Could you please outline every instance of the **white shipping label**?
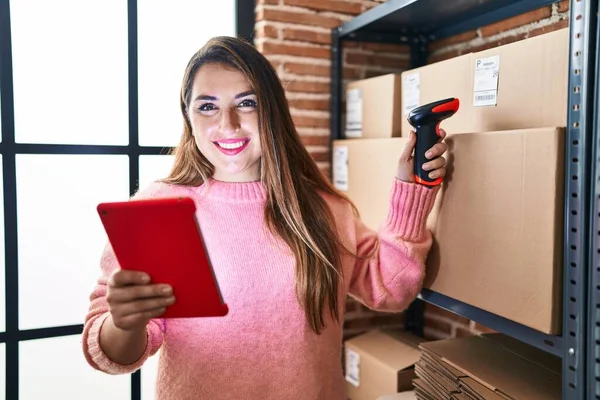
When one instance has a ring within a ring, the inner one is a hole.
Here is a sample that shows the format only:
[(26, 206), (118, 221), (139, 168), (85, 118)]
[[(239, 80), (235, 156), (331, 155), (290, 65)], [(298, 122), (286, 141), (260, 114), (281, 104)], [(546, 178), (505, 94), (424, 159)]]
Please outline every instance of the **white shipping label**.
[(402, 85), (402, 97), (403, 110), (404, 116), (407, 116), (412, 110), (420, 105), (420, 73), (412, 73), (410, 74), (405, 74), (403, 78)]
[(362, 136), (362, 115), (363, 107), (362, 90), (358, 88), (346, 90), (346, 131), (345, 133), (346, 137), (350, 137), (354, 138)]
[(348, 164), (349, 154), (349, 150), (347, 146), (338, 146), (334, 148), (333, 161), (333, 177), (334, 185), (338, 190), (345, 191), (349, 191), (349, 168)]
[(360, 355), (351, 349), (346, 349), (346, 369), (345, 377), (346, 381), (358, 388), (360, 384)]
[(496, 56), (485, 58), (475, 60), (474, 87), (474, 91), (473, 106), (493, 106), (497, 105), (500, 56), (496, 54)]

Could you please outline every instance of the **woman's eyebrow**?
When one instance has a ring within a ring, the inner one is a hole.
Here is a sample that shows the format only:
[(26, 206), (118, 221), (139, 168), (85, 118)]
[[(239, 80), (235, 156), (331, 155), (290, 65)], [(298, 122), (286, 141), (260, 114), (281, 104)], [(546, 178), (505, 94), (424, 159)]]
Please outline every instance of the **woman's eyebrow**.
[(235, 98), (236, 99), (250, 95), (256, 94), (254, 90), (247, 90), (249, 91), (242, 92), (236, 95)]
[(219, 99), (218, 98), (214, 96), (212, 96), (201, 94), (202, 95), (198, 95), (194, 100), (194, 101), (203, 100), (215, 101)]
[[(203, 94), (200, 94), (193, 100), (196, 101), (200, 100), (215, 101), (219, 99), (215, 96), (212, 96)], [(237, 94), (234, 99), (238, 99), (249, 95), (254, 95), (256, 91), (252, 90), (248, 90)]]

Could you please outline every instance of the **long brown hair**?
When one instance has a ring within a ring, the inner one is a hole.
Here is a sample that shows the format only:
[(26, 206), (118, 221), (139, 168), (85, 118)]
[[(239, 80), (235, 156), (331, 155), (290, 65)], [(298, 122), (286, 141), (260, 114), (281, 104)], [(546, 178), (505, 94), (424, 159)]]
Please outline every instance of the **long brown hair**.
[(265, 210), (265, 221), (271, 232), (282, 238), (294, 254), (296, 262), (296, 294), (304, 310), (311, 328), (318, 333), (325, 327), (326, 304), (333, 318), (339, 321), (343, 298), (338, 294), (342, 276), (341, 261), (341, 251), (346, 251), (337, 233), (333, 216), (322, 194), (327, 194), (349, 202), (345, 196), (337, 192), (320, 170), (303, 145), (293, 123), (283, 87), (275, 70), (266, 58), (251, 45), (241, 39), (230, 37), (215, 37), (207, 42), (190, 60), (185, 71), (181, 90), (180, 105), (184, 123), (183, 133), (180, 142), (174, 151), (175, 159), (171, 173), (165, 181), (179, 185), (199, 186), (214, 174), (214, 168), (197, 148), (187, 114), (191, 99), (192, 85), (196, 73), (201, 66), (210, 63), (220, 63), (236, 69), (245, 75), (258, 99), (258, 123), (262, 150), (261, 175), (267, 194)]

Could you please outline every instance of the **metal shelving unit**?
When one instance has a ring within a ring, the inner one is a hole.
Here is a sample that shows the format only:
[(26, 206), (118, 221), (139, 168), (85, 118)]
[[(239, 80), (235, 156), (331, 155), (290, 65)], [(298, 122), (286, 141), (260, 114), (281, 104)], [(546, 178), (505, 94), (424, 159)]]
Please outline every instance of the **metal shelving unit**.
[[(561, 358), (563, 366), (563, 399), (600, 399), (600, 87), (600, 61), (598, 12), (599, 0), (571, 0), (569, 25), (570, 33), (568, 119), (565, 152), (565, 174), (563, 320), (563, 336), (547, 335), (517, 323), (432, 291), (424, 289), (409, 312), (409, 328), (417, 333), (422, 332), (421, 302), (428, 302), (492, 328)], [(427, 48), (429, 43), (555, 3), (547, 0), (470, 0), (452, 1), (430, 0), (389, 0), (332, 30), (331, 97), (331, 141), (344, 138), (341, 123), (343, 41), (353, 41), (405, 44), (410, 47), (411, 69), (427, 63)]]

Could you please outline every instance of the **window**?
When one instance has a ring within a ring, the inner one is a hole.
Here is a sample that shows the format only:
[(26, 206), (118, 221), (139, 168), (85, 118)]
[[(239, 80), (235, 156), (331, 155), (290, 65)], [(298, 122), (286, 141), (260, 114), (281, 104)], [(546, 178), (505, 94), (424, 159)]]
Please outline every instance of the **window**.
[(81, 326), (89, 305), (89, 295), (100, 274), (99, 262), (106, 236), (96, 212), (97, 203), (125, 199), (140, 188), (168, 175), (174, 159), (166, 151), (178, 142), (182, 127), (179, 105), (180, 84), (187, 61), (211, 36), (237, 34), (250, 38), (254, 27), (253, 1), (223, 0), (209, 3), (189, 0), (168, 3), (156, 0), (107, 0), (100, 2), (84, 2), (77, 0), (0, 0), (0, 13), (8, 17), (10, 24), (0, 24), (1, 70), (0, 105), (2, 109), (0, 159), (0, 343), (0, 398), (32, 398), (153, 400), (159, 355), (155, 355), (133, 376), (113, 376), (94, 371), (85, 361), (81, 352)]
[(222, 35), (235, 36), (235, 2), (231, 0), (222, 0), (209, 2), (190, 0), (171, 2), (167, 8), (163, 0), (146, 0), (138, 2), (138, 30), (139, 40), (138, 44), (139, 64), (139, 108), (140, 112), (139, 125), (139, 136), (140, 146), (175, 146), (179, 140), (183, 126), (179, 103), (180, 89), (184, 70), (190, 58), (210, 37)]

